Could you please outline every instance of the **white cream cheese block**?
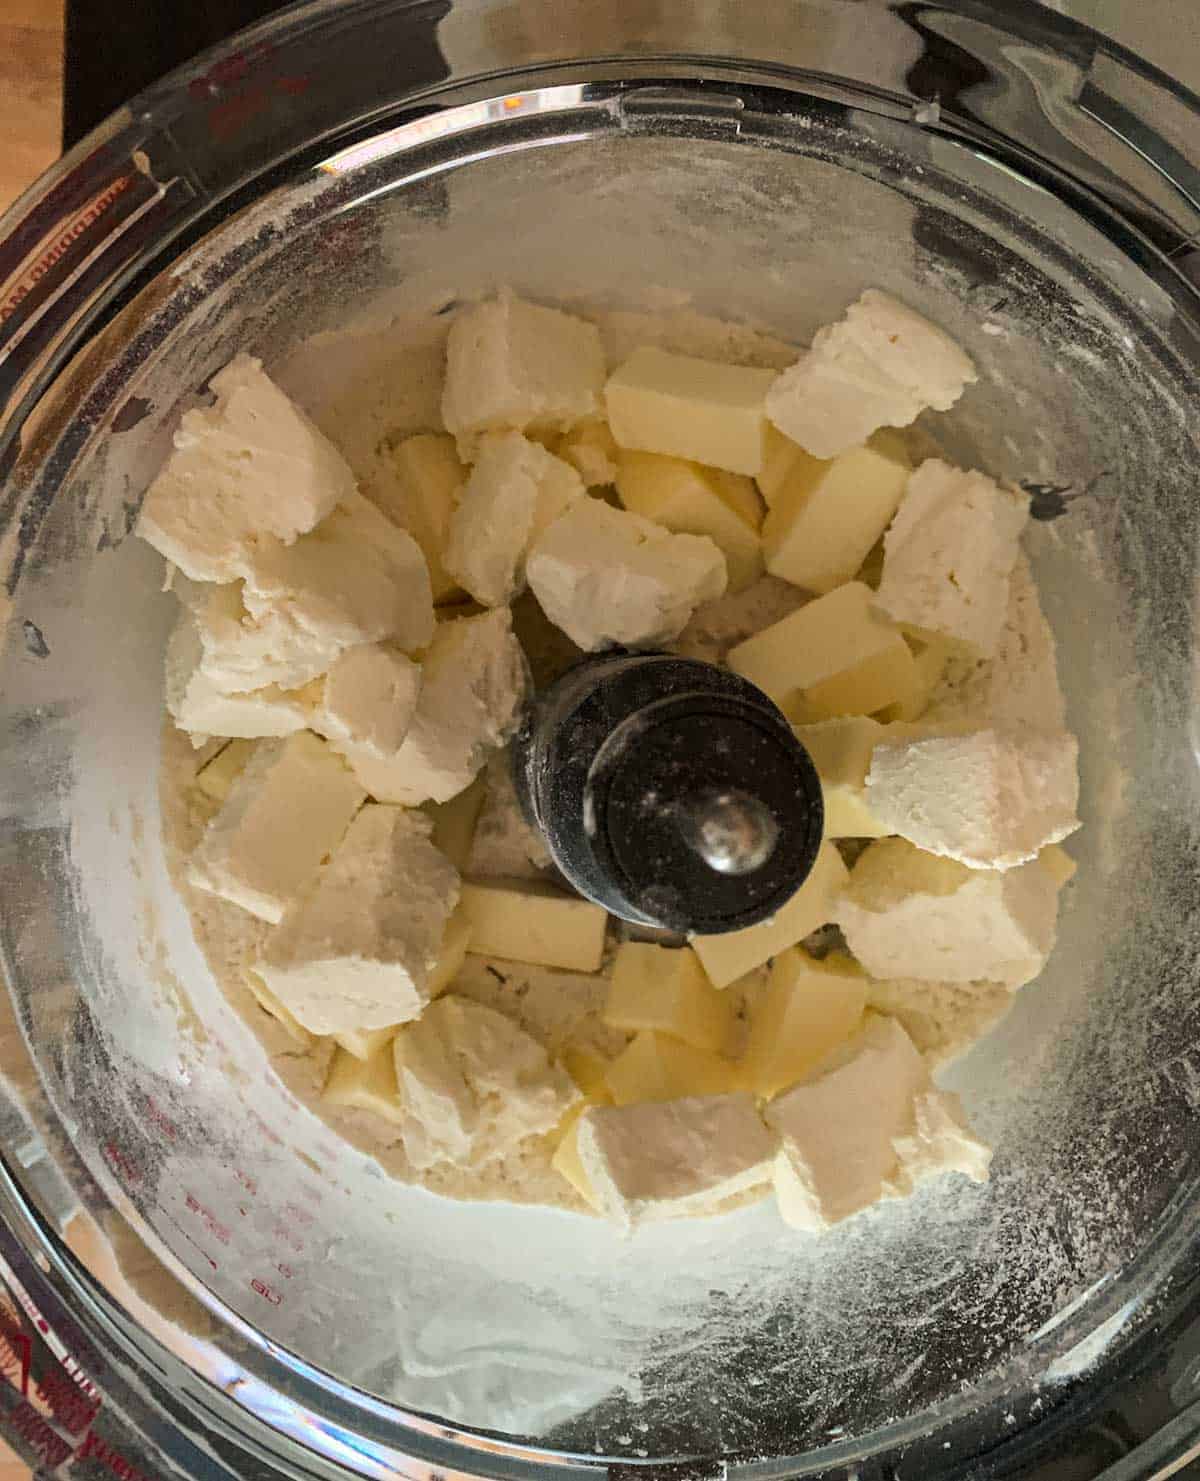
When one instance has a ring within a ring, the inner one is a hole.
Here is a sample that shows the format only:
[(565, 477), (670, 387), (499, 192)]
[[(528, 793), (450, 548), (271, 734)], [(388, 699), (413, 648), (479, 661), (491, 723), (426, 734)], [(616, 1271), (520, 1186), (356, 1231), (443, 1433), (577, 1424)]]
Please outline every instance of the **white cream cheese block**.
[(353, 472), (337, 449), (266, 375), (259, 360), (240, 354), (212, 378), (213, 406), (186, 411), (175, 434), (173, 453), (145, 495), (136, 532), (191, 579), (229, 582), (246, 573), (247, 557), (265, 536), (289, 544), (308, 531), (356, 491)]
[(707, 537), (671, 533), (657, 524), (593, 498), (580, 501), (547, 529), (531, 550), (528, 565), (529, 584), (547, 616), (580, 648), (590, 653), (611, 646), (657, 646), (676, 638), (699, 605), (722, 596), (726, 583), (726, 562), (719, 548)]
[(909, 426), (924, 409), (948, 410), (976, 377), (972, 362), (941, 329), (887, 294), (871, 288), (849, 307), (843, 319), (818, 331), (809, 350), (790, 368), (781, 373), (766, 393), (766, 412), (773, 424), (812, 456), (828, 460), (864, 442), (877, 428)]
[(293, 905), (270, 937), (256, 969), (276, 996), (308, 1031), (322, 1035), (381, 1029), (418, 1017), (430, 997), (429, 978), (437, 963), (447, 922), (460, 893), (458, 873), (430, 841), (432, 821), (421, 811), (371, 804), (360, 810), (310, 890)]

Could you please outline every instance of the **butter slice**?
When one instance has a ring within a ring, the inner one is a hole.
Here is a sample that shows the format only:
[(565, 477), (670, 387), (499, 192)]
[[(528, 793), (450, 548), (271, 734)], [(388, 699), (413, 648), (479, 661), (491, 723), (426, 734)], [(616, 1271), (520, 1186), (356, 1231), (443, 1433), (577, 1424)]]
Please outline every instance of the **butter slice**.
[(664, 1034), (641, 1030), (624, 1051), (607, 1066), (605, 1080), (612, 1099), (619, 1106), (645, 1101), (669, 1100), (687, 1096), (720, 1094), (744, 1088), (738, 1066), (711, 1051), (697, 1048)]
[(769, 1182), (776, 1140), (758, 1117), (751, 1096), (735, 1093), (626, 1106), (589, 1108), (578, 1121), (577, 1148), (582, 1170), (596, 1203), (605, 1215), (628, 1227), (649, 1220), (693, 1216), (713, 1212), (722, 1202)]
[(322, 1093), (322, 1099), (331, 1105), (368, 1111), (397, 1125), (403, 1121), (404, 1113), (399, 1094), (395, 1064), (390, 1042), (385, 1042), (364, 1059), (338, 1046), (331, 1061)]
[(793, 946), (835, 918), (835, 904), (848, 878), (848, 872), (834, 844), (823, 841), (811, 872), (799, 889), (774, 917), (742, 930), (718, 935), (700, 935), (693, 937), (691, 943), (714, 987), (724, 988), (787, 948)]
[(479, 777), (447, 802), (423, 804), (423, 809), (433, 822), (432, 838), (435, 846), (446, 856), (461, 874), (466, 873), (476, 827), (485, 798), (487, 789), (483, 777)]
[(444, 434), (423, 433), (404, 439), (384, 455), (396, 482), (381, 487), (375, 500), (393, 521), (411, 533), (425, 555), (435, 604), (456, 601), (462, 590), (445, 569), (444, 558), (451, 520), (468, 473), (459, 459), (454, 439)]
[(786, 436), (768, 420), (765, 455), (762, 469), (756, 477), (756, 482), (765, 502), (769, 508), (773, 507), (780, 491), (784, 486), (793, 470), (804, 460), (810, 457), (799, 445)]
[(584, 1201), (597, 1212), (603, 1212), (601, 1205), (580, 1158), (578, 1143), (579, 1121), (587, 1107), (585, 1102), (569, 1112), (558, 1144), (551, 1159), (551, 1165), (575, 1190)]
[(617, 462), (619, 451), (608, 424), (599, 417), (580, 422), (562, 436), (551, 450), (559, 457), (574, 467), (588, 488), (614, 484), (617, 474)]
[(824, 835), (828, 838), (885, 836), (893, 830), (871, 812), (866, 791), (866, 781), (873, 751), (888, 735), (888, 728), (867, 716), (852, 716), (795, 726), (795, 734), (810, 756), (821, 780), (824, 805)]
[(912, 654), (897, 628), (874, 610), (874, 594), (863, 583), (851, 582), (815, 600), (732, 649), (727, 659), (730, 668), (761, 688), (799, 724), (844, 714), (869, 714), (908, 694), (915, 684)]
[(312, 884), (321, 863), (339, 844), (366, 794), (340, 757), (311, 732), (301, 732), (284, 740), (260, 742), (189, 861), (188, 879), (193, 886), (224, 898), (271, 924), (278, 924), (286, 910)]
[(600, 905), (529, 882), (468, 882), (462, 887), (462, 909), (471, 927), (471, 952), (533, 964), (584, 972), (597, 972), (602, 963), (608, 914)]
[(352, 1029), (343, 1030), (331, 1036), (340, 1047), (355, 1058), (366, 1061), (372, 1059), (381, 1049), (390, 1044), (399, 1028), (399, 1024), (392, 1024), (387, 1026), (372, 1030)]
[(609, 1062), (599, 1055), (574, 1045), (564, 1050), (562, 1056), (562, 1064), (583, 1094), (593, 1103), (611, 1103), (612, 1097), (607, 1084), (606, 1074)]
[(847, 1041), (861, 1028), (867, 1001), (867, 978), (843, 952), (818, 961), (799, 948), (792, 948), (775, 957), (767, 984), (753, 1007), (749, 1035), (742, 1063), (749, 1087), (762, 1098), (771, 1098), (809, 1073), (832, 1051)]
[(903, 494), (910, 466), (903, 440), (895, 433), (879, 432), (863, 447), (852, 449), (829, 461), (817, 460), (799, 450), (790, 472), (777, 491), (762, 531), (763, 554), (768, 572), (821, 595), (852, 578), (891, 522)]
[(613, 966), (610, 989), (602, 1018), (612, 1026), (630, 1031), (647, 1029), (673, 1036), (699, 1048), (720, 1051), (729, 1037), (735, 1015), (732, 1000), (711, 986), (692, 948), (672, 949), (649, 943), (626, 941), (618, 949)]
[(317, 1036), (308, 1031), (270, 990), (259, 974), (250, 969), (245, 969), (243, 976), (247, 986), (263, 1011), (277, 1021), (293, 1041), (305, 1049), (311, 1049), (317, 1042)]
[(763, 506), (752, 479), (678, 458), (642, 452), (625, 452), (620, 455), (616, 483), (623, 507), (672, 531), (710, 537), (726, 557), (730, 592), (742, 591), (763, 573), (763, 556), (759, 534), (763, 521)]
[(196, 778), (196, 786), (206, 797), (222, 804), (228, 796), (234, 782), (244, 769), (254, 751), (253, 741), (245, 739), (232, 740), (219, 751), (216, 756), (203, 767)]
[(472, 929), (470, 918), (460, 903), (447, 920), (438, 956), (429, 974), (427, 990), (431, 1000), (439, 996), (451, 986), (463, 966), (470, 946)]
[(1073, 878), (1078, 868), (1077, 862), (1060, 845), (1052, 844), (1042, 848), (1037, 857), (1037, 861), (1049, 874), (1057, 888), (1061, 889)]
[(774, 371), (710, 361), (645, 346), (635, 350), (609, 378), (604, 391), (610, 429), (619, 447), (678, 457), (752, 477), (762, 470), (766, 449), (765, 397), (776, 376)]

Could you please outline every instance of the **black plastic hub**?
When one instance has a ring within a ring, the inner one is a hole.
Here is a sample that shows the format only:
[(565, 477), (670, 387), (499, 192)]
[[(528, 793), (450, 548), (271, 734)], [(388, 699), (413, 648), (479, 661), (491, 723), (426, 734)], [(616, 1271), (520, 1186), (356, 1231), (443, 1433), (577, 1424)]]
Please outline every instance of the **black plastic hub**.
[(531, 823), (540, 830), (559, 870), (580, 892), (627, 920), (680, 932), (714, 934), (745, 928), (771, 916), (794, 894), (811, 868), (822, 837), (823, 805), (820, 784), (811, 760), (778, 709), (755, 685), (712, 665), (667, 654), (618, 652), (584, 660), (535, 699), (512, 751), (517, 790)]

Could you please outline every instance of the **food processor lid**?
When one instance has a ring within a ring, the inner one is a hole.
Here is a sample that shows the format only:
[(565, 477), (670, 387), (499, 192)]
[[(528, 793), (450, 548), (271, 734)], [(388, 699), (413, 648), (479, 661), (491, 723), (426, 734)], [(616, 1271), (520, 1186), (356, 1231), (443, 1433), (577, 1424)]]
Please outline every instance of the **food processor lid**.
[[(1123, 257), (1149, 314), (1169, 321), (1200, 235), (1189, 155), (1196, 136), (1195, 100), (1089, 33), (1034, 7), (921, 6), (866, 12), (861, 5), (823, 5), (818, 34), (799, 24), (795, 7), (696, 7), (696, 27), (671, 34), (656, 6), (628, 6), (589, 26), (589, 7), (560, 4), (544, 37), (525, 35), (511, 6), (333, 4), (305, 6), (193, 64), (86, 141), (7, 218), (0, 256), (0, 400), (5, 416), (0, 468), (15, 468), (0, 610), (14, 602), (10, 649), (35, 666), (64, 649), (19, 582), (52, 566), (35, 537), (88, 429), (118, 409), (131, 425), (144, 410), (126, 398), (130, 351), (118, 332), (82, 356), (96, 373), (64, 423), (38, 403), (60, 370), (137, 283), (147, 284), (174, 244), (193, 240), (238, 206), (311, 162), (317, 186), (388, 191), (394, 179), (352, 180), (345, 151), (362, 167), (400, 157), (414, 181), (441, 168), (434, 146), (462, 131), (481, 155), (510, 148), (527, 151), (604, 128), (625, 136), (746, 139), (780, 148), (807, 134), (813, 152), (837, 158), (832, 118), (864, 153), (916, 131), (930, 172), (960, 147), (1046, 189), (1046, 213), (1066, 201)], [(756, 1456), (755, 1474), (843, 1473), (872, 1464), (858, 1436), (824, 1435), (815, 1458), (758, 1453), (784, 1400), (766, 1392), (754, 1434), (722, 1431), (710, 1454), (694, 1455), (667, 1435), (634, 1435), (617, 1460), (480, 1433), (375, 1400), (265, 1333), (295, 1273), (289, 1246), (243, 1285), (261, 1318), (253, 1323), (208, 1296), (221, 1324), (181, 1358), (130, 1317), (65, 1249), (60, 1233), (78, 1202), (137, 1215), (157, 1171), (114, 1133), (72, 1123), (69, 1103), (55, 1111), (26, 1072), (24, 1094), (5, 1095), (7, 1146), (0, 1238), (10, 1317), (10, 1431), (47, 1466), (65, 1443), (108, 1465), (99, 1445), (149, 1475), (427, 1473), (429, 1468), (507, 1475), (637, 1465), (639, 1447), (681, 1473), (715, 1474)], [(1175, 1226), (1153, 1249), (1155, 1281), (1116, 1271), (1078, 1299), (1105, 1320), (1085, 1333), (1069, 1309), (1032, 1344), (1029, 1370), (1053, 1346), (1055, 1369), (1015, 1398), (992, 1383), (940, 1413), (900, 1418), (886, 1432), (910, 1469), (933, 1476), (987, 1450), (997, 1472), (1034, 1474), (1038, 1460), (1138, 1478), (1180, 1458), (1196, 1435), (1198, 1255), (1194, 1229)], [(39, 970), (39, 1001), (20, 1005), (49, 1084), (55, 1070), (51, 1023), (66, 1050), (78, 1025), (51, 1012), (80, 963), (64, 959), (60, 979), (38, 953), (50, 916), (22, 909), (31, 879), (62, 868), (52, 788), (21, 818), (25, 848), (4, 853), (6, 970)], [(137, 308), (146, 356), (222, 281), (155, 281)], [(225, 1226), (202, 1185), (174, 1210), (195, 1247), (191, 1267), (156, 1245), (200, 1297)], [(67, 1408), (36, 1397), (40, 1374), (79, 1373), (108, 1397), (90, 1431), (69, 1429)], [(395, 71), (437, 18), (446, 72), (408, 77), (412, 95), (398, 98)], [(152, 1097), (126, 1107), (157, 1139), (160, 1164), (185, 1129)], [(331, 270), (351, 272), (359, 247), (350, 214)], [(981, 311), (998, 300), (975, 278), (963, 293)], [(1164, 1077), (1159, 1115), (1187, 1090)], [(57, 463), (22, 481), (48, 447)], [(290, 1213), (278, 1227), (295, 1239), (300, 1217)], [(1118, 1409), (1107, 1380), (1118, 1379), (1126, 1394)], [(213, 1156), (212, 1183), (233, 1172)]]

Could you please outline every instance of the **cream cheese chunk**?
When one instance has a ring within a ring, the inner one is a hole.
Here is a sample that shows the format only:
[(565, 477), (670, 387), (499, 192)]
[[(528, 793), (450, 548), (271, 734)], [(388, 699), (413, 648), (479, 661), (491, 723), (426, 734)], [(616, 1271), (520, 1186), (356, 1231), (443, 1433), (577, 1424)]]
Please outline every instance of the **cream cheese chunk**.
[(394, 756), (406, 738), (417, 709), (421, 685), (421, 666), (387, 644), (365, 644), (345, 650), (330, 667), (309, 724), (343, 755), (360, 755), (382, 760)]
[(501, 1012), (449, 994), (433, 1002), (419, 1019), (401, 1028), (393, 1044), (400, 1097), (404, 1110), (400, 1133), (408, 1159), (418, 1170), (446, 1162), (462, 1166), (480, 1166), (496, 1160), (530, 1137), (549, 1134), (581, 1096), (567, 1072), (551, 1062), (544, 1048)]
[(213, 406), (186, 411), (175, 434), (173, 453), (145, 495), (136, 532), (191, 579), (227, 582), (246, 574), (249, 557), (265, 538), (289, 544), (315, 527), (337, 504), (355, 495), (355, 478), (344, 458), (303, 412), (268, 377), (257, 359), (240, 354), (212, 378)]
[(252, 616), (243, 601), (243, 585), (239, 582), (219, 585), (195, 584), (177, 579), (174, 587), (195, 622), (201, 649), (199, 676), (220, 692), (234, 694), (277, 686), (286, 690), (296, 689), (325, 673), (341, 651), (341, 643), (327, 633), (305, 629), (282, 607), (261, 607), (259, 617)]
[(440, 623), (422, 663), (422, 682), (416, 710), (400, 748), (391, 756), (381, 759), (366, 749), (350, 748), (348, 759), (362, 786), (377, 800), (415, 806), (428, 801), (445, 802), (467, 787), (482, 768), (489, 752), (506, 743), (517, 727), (529, 683), (523, 653), (512, 632), (510, 612), (503, 608), (479, 615)]
[(311, 885), (324, 858), (337, 848), (366, 794), (342, 759), (317, 737), (304, 730), (284, 740), (262, 741), (234, 783), (224, 804), (213, 819), (190, 860), (188, 878), (192, 886), (219, 896), (275, 925)]
[(1014, 990), (1038, 975), (1055, 941), (1058, 892), (1053, 877), (1036, 860), (1006, 871), (979, 870), (922, 851), (902, 838), (876, 839), (860, 856), (833, 913), (853, 954), (874, 978), (913, 978), (947, 982), (987, 980), (1003, 982)]
[(432, 820), (418, 810), (372, 804), (360, 810), (310, 890), (294, 903), (269, 939), (256, 971), (304, 1028), (321, 1035), (380, 1029), (417, 1018), (430, 998), (429, 979), (439, 957), (447, 922), (458, 900), (458, 873), (431, 842)]
[(196, 742), (211, 736), (248, 739), (286, 736), (307, 727), (312, 708), (304, 695), (274, 686), (232, 694), (221, 692), (203, 672), (203, 650), (195, 618), (183, 611), (169, 642), (166, 657), (165, 706), (179, 728), (190, 733)]
[(242, 599), (251, 617), (262, 623), (276, 614), (319, 642), (340, 648), (390, 639), (406, 653), (426, 647), (433, 635), (434, 621), (431, 588), (424, 556), (414, 539), (362, 496), (355, 494), (344, 500), (320, 525), (288, 546), (278, 541), (262, 541), (249, 562)]
[(766, 394), (766, 412), (773, 425), (813, 456), (828, 460), (863, 442), (880, 427), (907, 427), (924, 409), (949, 410), (976, 376), (971, 360), (940, 329), (889, 295), (871, 288), (849, 307), (843, 319), (816, 332), (811, 348), (773, 382)]
[(447, 341), (446, 376), (441, 410), (446, 429), (458, 439), (461, 456), (472, 459), (479, 434), (510, 429), (566, 430), (578, 421), (598, 415), (606, 365), (599, 330), (586, 321), (562, 311), (527, 302), (505, 291), (495, 299), (467, 307), (454, 319)]
[(770, 1103), (763, 1112), (767, 1123), (781, 1139), (774, 1167), (774, 1184), (783, 1221), (795, 1228), (816, 1234), (866, 1208), (890, 1192), (899, 1171), (899, 1159), (893, 1139), (910, 1134), (914, 1127), (914, 1100), (928, 1088), (928, 1069), (908, 1036), (894, 1020), (870, 1015), (859, 1037), (836, 1054), (807, 1079)]
[(713, 1213), (721, 1203), (769, 1182), (776, 1142), (759, 1117), (750, 1095), (734, 1093), (609, 1107), (590, 1107), (580, 1118), (575, 1139), (579, 1160), (599, 1210), (626, 1227), (649, 1221)]
[(480, 442), (478, 455), (450, 521), (445, 557), (446, 570), (482, 605), (497, 607), (507, 604), (525, 588), (527, 555), (542, 533), (575, 502), (585, 497), (584, 483), (575, 469), (520, 433), (487, 434)]
[(1008, 610), (1010, 579), (1019, 553), (1018, 543), (1028, 517), (1029, 496), (1006, 490), (982, 473), (961, 470), (937, 459), (928, 459), (910, 476), (897, 513), (885, 536), (883, 569), (876, 600), (879, 608), (899, 624), (958, 640), (985, 658), (995, 655)]
[(659, 646), (679, 635), (697, 607), (724, 594), (726, 579), (725, 557), (711, 539), (669, 532), (657, 524), (589, 497), (574, 506), (545, 531), (530, 553), (528, 567), (529, 584), (547, 616), (585, 653), (612, 646)]
[(1019, 735), (987, 729), (965, 734), (876, 743), (871, 755), (864, 796), (865, 808), (886, 833), (900, 835), (927, 852), (957, 860), (974, 869), (1008, 869), (1035, 858), (1043, 847), (1063, 839), (1078, 828), (1078, 742), (1069, 732), (1029, 732)]

